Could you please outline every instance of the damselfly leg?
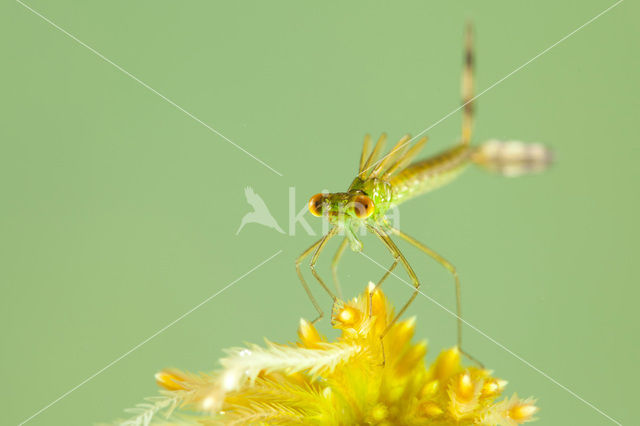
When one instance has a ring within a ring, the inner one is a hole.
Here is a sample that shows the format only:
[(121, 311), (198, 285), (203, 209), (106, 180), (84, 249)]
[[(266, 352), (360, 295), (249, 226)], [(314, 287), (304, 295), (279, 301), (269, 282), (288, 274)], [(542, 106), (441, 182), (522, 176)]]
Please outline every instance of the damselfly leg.
[(451, 273), (454, 279), (455, 286), (456, 308), (457, 330), (457, 345), (460, 352), (472, 361), (482, 367), (483, 364), (467, 352), (462, 349), (462, 327), (461, 298), (461, 286), (459, 276), (455, 266), (439, 254), (414, 238), (393, 227), (389, 227), (392, 233), (402, 238), (429, 256), (441, 265)]
[(318, 317), (312, 321), (312, 325), (324, 317), (324, 313), (317, 302), (310, 289), (301, 271), (300, 264), (309, 254), (313, 252), (312, 258), (309, 266), (311, 270), (312, 274), (331, 298), (333, 303), (332, 306), (332, 312), (338, 299), (335, 295), (324, 282), (318, 274), (315, 267), (319, 255), (326, 244), (331, 238), (337, 234), (338, 229), (334, 227), (323, 237), (302, 253), (296, 260), (296, 271), (305, 291), (318, 313)]
[(336, 294), (341, 301), (343, 298), (341, 287), (339, 280), (338, 273), (338, 265), (345, 250), (347, 246), (348, 242), (348, 238), (344, 236), (343, 240), (335, 254), (331, 264), (332, 275), (335, 289), (336, 289)]

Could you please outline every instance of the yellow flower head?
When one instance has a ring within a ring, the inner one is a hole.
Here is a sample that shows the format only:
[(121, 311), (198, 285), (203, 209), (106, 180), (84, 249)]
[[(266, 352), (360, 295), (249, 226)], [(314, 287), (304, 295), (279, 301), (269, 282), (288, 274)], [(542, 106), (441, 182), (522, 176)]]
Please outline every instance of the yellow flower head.
[(298, 331), (299, 343), (283, 345), (266, 341), (266, 347), (256, 345), (228, 350), (228, 357), (219, 360), (223, 368), (210, 375), (185, 373), (175, 370), (164, 370), (156, 375), (157, 382), (164, 390), (162, 395), (135, 409), (137, 416), (121, 424), (132, 425), (152, 424), (154, 415), (162, 410), (172, 424), (240, 425), (246, 424), (391, 425), (515, 425), (532, 420), (537, 408), (531, 399), (521, 400), (516, 395), (497, 402), (507, 382), (491, 377), (491, 371), (475, 367), (463, 367), (460, 362), (460, 351), (456, 348), (444, 350), (428, 368), (423, 361), (428, 348), (425, 340), (414, 344), (415, 318), (399, 321), (386, 330), (393, 317), (392, 309), (381, 290), (370, 284), (364, 294), (334, 310), (333, 325), (342, 332), (336, 342), (328, 342), (311, 323), (301, 319)]

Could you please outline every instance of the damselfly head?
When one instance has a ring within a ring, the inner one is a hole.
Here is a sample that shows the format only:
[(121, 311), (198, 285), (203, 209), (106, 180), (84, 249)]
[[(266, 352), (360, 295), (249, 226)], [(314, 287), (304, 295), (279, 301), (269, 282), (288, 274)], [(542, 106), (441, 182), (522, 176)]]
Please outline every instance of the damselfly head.
[(308, 205), (309, 210), (314, 216), (319, 217), (326, 216), (331, 223), (344, 222), (353, 219), (357, 219), (364, 220), (370, 217), (375, 211), (375, 206), (373, 200), (368, 196), (361, 192), (350, 192), (346, 193), (320, 193), (315, 195), (310, 198)]

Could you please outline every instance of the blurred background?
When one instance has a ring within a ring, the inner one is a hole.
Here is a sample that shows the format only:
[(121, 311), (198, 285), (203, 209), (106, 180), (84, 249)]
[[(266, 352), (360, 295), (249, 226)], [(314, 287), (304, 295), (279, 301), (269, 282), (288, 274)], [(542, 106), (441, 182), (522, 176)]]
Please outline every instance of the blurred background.
[[(0, 263), (2, 332), (0, 408), (4, 424), (18, 424), (105, 367), (99, 374), (31, 420), (30, 425), (84, 425), (123, 417), (123, 410), (158, 392), (152, 375), (161, 368), (174, 366), (194, 371), (213, 371), (225, 348), (250, 342), (294, 340), (299, 318), (316, 316), (294, 273), (294, 259), (318, 238), (320, 224), (309, 214), (304, 215), (317, 236), (309, 235), (299, 223), (294, 236), (251, 223), (236, 235), (242, 217), (251, 210), (243, 191), (249, 185), (261, 196), (282, 228), (288, 232), (290, 188), (295, 188), (295, 213), (304, 208), (309, 197), (324, 189), (344, 191), (354, 176), (364, 134), (386, 131), (394, 142), (406, 132), (418, 133), (458, 107), (464, 23), (471, 19), (476, 29), (476, 85), (480, 92), (614, 3), (605, 0), (514, 2), (323, 2), (322, 6), (296, 2), (92, 2), (31, 0), (28, 5), (278, 171), (280, 177), (18, 3), (4, 2), (0, 15), (3, 57), (0, 111)], [(638, 383), (637, 303), (638, 155), (637, 124), (639, 109), (637, 5), (627, 0), (482, 96), (477, 102), (476, 143), (492, 138), (543, 142), (555, 149), (557, 164), (545, 174), (508, 180), (473, 169), (449, 186), (401, 206), (401, 229), (439, 251), (458, 267), (463, 284), (463, 318), (619, 422), (631, 424)], [(510, 383), (505, 393), (539, 398), (539, 424), (613, 424), (609, 419), (467, 326), (464, 346)], [(429, 361), (442, 349), (455, 344), (455, 321), (447, 312), (420, 296), (406, 314), (418, 316), (417, 338), (429, 339)], [(400, 242), (430, 296), (453, 310), (454, 294), (450, 274), (418, 251)], [(383, 272), (363, 257), (347, 251), (340, 270), (345, 296), (352, 297)], [(424, 156), (447, 148), (460, 136), (459, 112), (432, 128)], [(139, 344), (280, 250), (280, 254), (144, 344)], [(391, 263), (388, 253), (372, 236), (364, 239), (366, 254), (384, 264)], [(412, 292), (393, 277), (383, 288), (399, 306)], [(320, 273), (330, 280), (329, 262), (338, 243), (334, 241), (319, 261)], [(311, 283), (326, 310), (331, 302)], [(334, 337), (326, 319), (320, 329)]]

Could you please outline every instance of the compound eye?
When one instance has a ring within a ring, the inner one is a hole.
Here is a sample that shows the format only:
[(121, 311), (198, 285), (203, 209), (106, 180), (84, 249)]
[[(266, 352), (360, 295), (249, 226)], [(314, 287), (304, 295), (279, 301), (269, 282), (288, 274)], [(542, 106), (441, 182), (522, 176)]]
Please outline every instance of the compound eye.
[(322, 209), (324, 198), (324, 194), (320, 193), (311, 197), (308, 204), (309, 211), (315, 216), (317, 217), (321, 217), (322, 215)]
[(374, 210), (374, 204), (372, 200), (368, 196), (364, 195), (358, 195), (354, 200), (354, 212), (356, 216), (361, 219), (367, 218), (373, 214)]

